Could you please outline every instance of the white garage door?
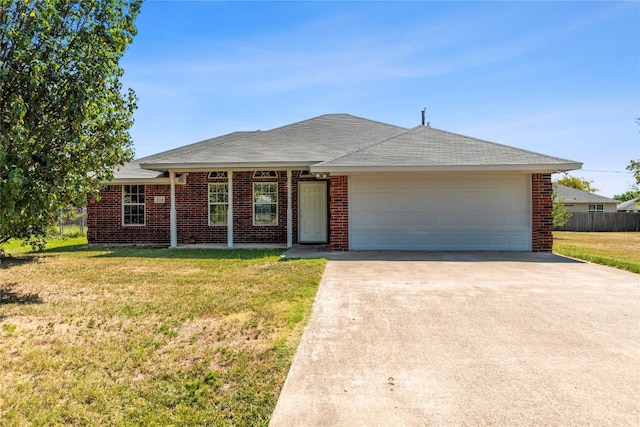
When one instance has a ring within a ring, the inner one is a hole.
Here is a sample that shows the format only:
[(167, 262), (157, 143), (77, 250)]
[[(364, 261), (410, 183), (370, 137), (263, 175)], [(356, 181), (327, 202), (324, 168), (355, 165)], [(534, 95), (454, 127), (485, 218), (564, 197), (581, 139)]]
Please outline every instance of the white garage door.
[(530, 175), (525, 174), (466, 175), (454, 174), (431, 174), (417, 175), (390, 174), (371, 176), (349, 176), (349, 209), (350, 249), (355, 250), (515, 250), (530, 251), (531, 245)]

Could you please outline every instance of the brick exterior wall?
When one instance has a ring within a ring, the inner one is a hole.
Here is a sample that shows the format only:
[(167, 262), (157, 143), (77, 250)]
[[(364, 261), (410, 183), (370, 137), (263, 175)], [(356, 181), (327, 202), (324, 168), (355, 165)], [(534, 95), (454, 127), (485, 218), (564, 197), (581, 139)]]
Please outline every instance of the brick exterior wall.
[(330, 227), (329, 238), (331, 251), (349, 251), (349, 227), (348, 190), (348, 176), (332, 176), (330, 181), (329, 192), (329, 221)]
[(552, 189), (551, 174), (532, 174), (531, 180), (532, 216), (532, 252), (551, 252), (553, 244), (553, 237), (552, 233), (553, 227), (552, 204)]
[[(145, 185), (145, 225), (122, 226), (122, 185), (109, 185), (100, 192), (100, 201), (89, 197), (87, 209), (88, 240), (90, 244), (134, 244), (170, 246), (170, 185)], [(253, 178), (253, 172), (237, 172), (233, 173), (234, 243), (275, 243), (286, 244), (287, 171), (278, 171), (278, 178)], [(208, 172), (189, 173), (185, 185), (176, 185), (176, 207), (178, 222), (178, 244), (197, 243), (227, 244), (227, 226), (208, 226), (208, 182), (227, 182), (227, 178), (208, 178)], [(531, 174), (532, 220), (532, 252), (548, 252), (552, 250), (552, 187), (550, 174)], [(328, 216), (330, 249), (336, 251), (348, 251), (349, 245), (348, 176), (333, 176), (328, 183)], [(278, 224), (271, 226), (253, 226), (253, 182), (278, 182)], [(292, 209), (293, 243), (298, 242), (298, 183), (314, 178), (300, 178), (300, 171), (292, 171)], [(164, 196), (164, 203), (154, 203), (154, 196)]]
[[(90, 244), (111, 244), (170, 245), (170, 185), (145, 185), (145, 226), (122, 226), (122, 185), (110, 185), (100, 192), (101, 200), (89, 199), (87, 209), (88, 240)], [(253, 172), (233, 172), (234, 243), (280, 243), (285, 245), (287, 241), (287, 171), (277, 171), (278, 178), (253, 178)], [(227, 244), (227, 225), (210, 226), (208, 216), (208, 182), (227, 182), (227, 178), (208, 178), (208, 172), (191, 172), (187, 177), (185, 185), (176, 185), (177, 244), (199, 243), (210, 244)], [(278, 182), (278, 216), (277, 225), (253, 225), (253, 182)], [(298, 183), (315, 179), (308, 177), (300, 177), (301, 171), (292, 171), (292, 222), (293, 242), (298, 242)], [(154, 203), (154, 196), (164, 196), (164, 203)]]
[[(145, 225), (136, 225), (122, 226), (122, 185), (108, 185), (105, 189), (101, 190), (99, 202), (89, 196), (87, 207), (87, 235), (89, 244), (135, 244), (158, 245), (168, 245), (170, 237), (169, 223), (170, 213), (170, 190), (168, 185), (145, 185)], [(154, 196), (165, 196), (165, 203), (154, 203)]]

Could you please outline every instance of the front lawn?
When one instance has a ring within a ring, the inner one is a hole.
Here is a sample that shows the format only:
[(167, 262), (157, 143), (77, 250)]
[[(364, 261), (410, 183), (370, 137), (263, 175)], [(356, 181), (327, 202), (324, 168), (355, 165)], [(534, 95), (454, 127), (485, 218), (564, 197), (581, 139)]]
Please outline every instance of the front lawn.
[(640, 232), (581, 232), (555, 231), (553, 250), (556, 253), (592, 262), (624, 269), (636, 273), (640, 273)]
[(279, 250), (179, 250), (130, 248), (108, 249), (86, 248), (86, 240), (77, 238), (56, 242), (43, 254), (31, 254), (28, 249), (9, 245), (4, 249), (15, 258), (5, 259), (0, 265), (0, 425), (235, 425), (242, 426), (267, 425), (309, 313), (325, 263), (321, 260), (281, 260)]

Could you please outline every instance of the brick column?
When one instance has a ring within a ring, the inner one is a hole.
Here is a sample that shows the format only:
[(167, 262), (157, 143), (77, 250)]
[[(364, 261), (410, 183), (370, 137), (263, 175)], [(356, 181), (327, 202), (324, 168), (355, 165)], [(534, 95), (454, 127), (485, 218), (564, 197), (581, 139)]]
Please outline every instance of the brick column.
[(553, 244), (553, 237), (552, 232), (553, 226), (552, 205), (553, 201), (552, 190), (551, 174), (532, 174), (531, 183), (532, 211), (532, 252), (551, 252)]
[(330, 248), (334, 251), (349, 251), (348, 232), (348, 220), (349, 216), (348, 207), (348, 176), (332, 176), (329, 185), (330, 203), (329, 207), (330, 215), (330, 224), (329, 228), (330, 232)]

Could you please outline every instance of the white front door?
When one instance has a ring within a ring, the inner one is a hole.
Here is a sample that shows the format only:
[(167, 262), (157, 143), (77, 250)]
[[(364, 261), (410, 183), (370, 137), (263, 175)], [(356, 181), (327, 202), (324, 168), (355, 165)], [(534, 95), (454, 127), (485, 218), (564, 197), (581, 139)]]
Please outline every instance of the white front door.
[(299, 243), (327, 243), (327, 210), (326, 195), (327, 187), (325, 181), (310, 181), (299, 183)]

